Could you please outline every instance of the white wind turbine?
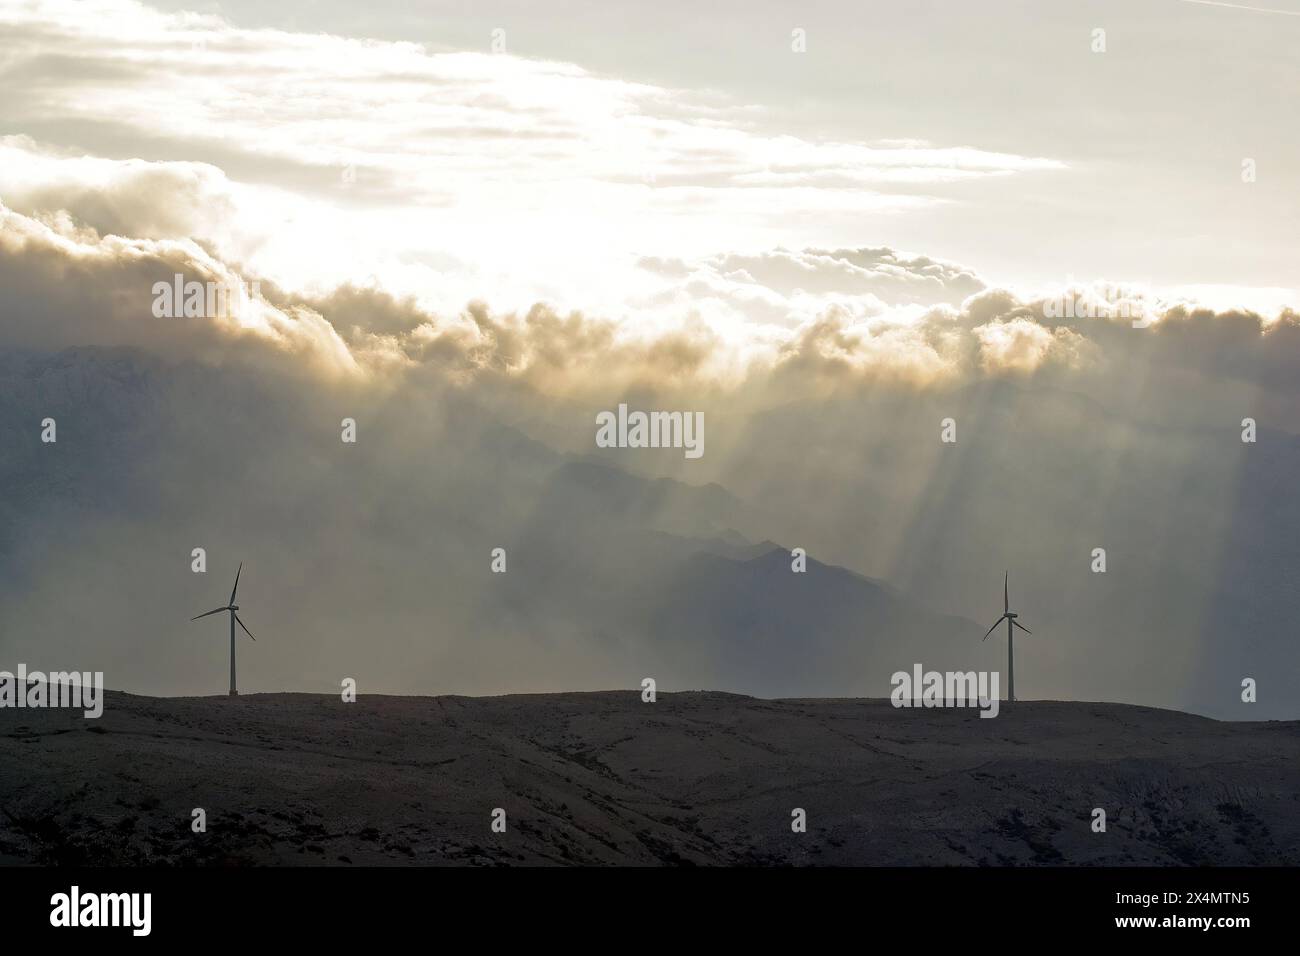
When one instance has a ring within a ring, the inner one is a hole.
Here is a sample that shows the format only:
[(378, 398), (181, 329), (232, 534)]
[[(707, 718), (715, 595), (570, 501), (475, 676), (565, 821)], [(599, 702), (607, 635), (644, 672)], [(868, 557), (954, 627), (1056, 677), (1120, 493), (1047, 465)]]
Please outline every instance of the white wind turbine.
[(990, 628), (982, 640), (986, 640), (1003, 620), (1007, 620), (1008, 648), (1008, 702), (1015, 700), (1014, 689), (1013, 627), (1017, 627), (1028, 633), (1033, 633), (1017, 621), (1019, 615), (1009, 610), (1009, 571), (1004, 577), (1004, 614)]
[(217, 608), (191, 619), (193, 622), (201, 618), (224, 611), (230, 613), (230, 681), (229, 696), (237, 696), (236, 679), (236, 669), (235, 626), (237, 622), (254, 642), (255, 638), (236, 613), (239, 609), (238, 605), (234, 604), (242, 566), (241, 561), (228, 605)]

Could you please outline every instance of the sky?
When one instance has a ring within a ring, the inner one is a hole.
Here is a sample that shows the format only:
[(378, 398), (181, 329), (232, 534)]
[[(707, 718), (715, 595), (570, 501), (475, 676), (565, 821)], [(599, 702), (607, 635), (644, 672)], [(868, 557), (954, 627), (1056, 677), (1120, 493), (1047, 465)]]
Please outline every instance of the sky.
[[(5, 5), (5, 121), (11, 137), (0, 194), (19, 200), (54, 171), (51, 155), (69, 160), (61, 179), (122, 177), (121, 161), (182, 162), (206, 209), (189, 223), (150, 223), (216, 244), (223, 254), (293, 288), (322, 290), (344, 278), (418, 296), (431, 307), (454, 310), (475, 297), (509, 310), (543, 299), (559, 307), (643, 312), (659, 286), (635, 266), (640, 257), (700, 258), (775, 248), (885, 246), (962, 264), (999, 285), (1034, 286), (1103, 279), (1182, 289), (1267, 307), (1294, 301), (1300, 273), (1290, 249), (1300, 218), (1300, 134), (1285, 120), (1293, 75), (1293, 17), (1170, 0), (1117, 3), (989, 3), (747, 4), (735, 6), (656, 5), (653, 11), (598, 5), (337, 3), (200, 5), (93, 2)], [(1254, 182), (1241, 181), (1245, 160), (1255, 161)], [(805, 53), (794, 52), (794, 30), (803, 30)]]
[[(1287, 638), (1298, 561), (1285, 489), (1298, 462), (1300, 133), (1292, 120), (1300, 8), (1147, 0), (1114, 3), (988, 2), (691, 4), (0, 2), (0, 332), (14, 569), (1, 619), (13, 652), (36, 653), (40, 634), (86, 632), (95, 610), (114, 606), (99, 644), (58, 643), (70, 655), (121, 649), (124, 690), (200, 693), (206, 679), (156, 635), (212, 604), (183, 560), (198, 537), (266, 555), (249, 586), (298, 595), (315, 575), (329, 596), (267, 622), (296, 637), (266, 650), (262, 689), (317, 689), (358, 659), (349, 633), (382, 634), (368, 685), (406, 692), (472, 692), (636, 685), (648, 620), (673, 618), (679, 538), (732, 561), (739, 541), (805, 545), (822, 562), (895, 587), (919, 609), (897, 618), (919, 634), (926, 609), (982, 621), (1009, 565), (1057, 640), (1021, 673), (1047, 694), (1156, 703), (1235, 717), (1239, 673), (1297, 674), (1297, 652)], [(704, 411), (708, 450), (700, 459), (595, 448), (593, 416), (620, 404)], [(682, 685), (789, 693), (789, 649), (773, 647), (742, 680), (729, 670), (738, 619), (719, 620), (691, 666), (656, 645), (654, 659)], [(555, 522), (585, 514), (561, 489), (595, 480), (612, 501), (640, 501), (629, 552), (660, 562), (643, 573)], [(493, 584), (447, 564), (509, 541), (539, 556), (564, 547), (594, 550), (502, 602)], [(261, 290), (232, 314), (162, 317), (153, 289), (175, 276)], [(879, 692), (881, 673), (843, 685), (827, 648), (799, 693)], [(607, 598), (581, 620), (571, 612), (584, 575), (606, 574)], [(329, 436), (344, 415), (361, 422), (363, 467)], [(55, 410), (64, 425), (56, 460), (26, 424)], [(433, 595), (455, 609), (429, 647), (417, 636)], [(617, 609), (642, 589), (657, 596), (620, 641)], [(1300, 714), (1300, 689), (1288, 682), (1264, 702), (1272, 715)], [(567, 470), (591, 456), (650, 484)], [(1106, 542), (1123, 573), (1095, 577), (1086, 556)], [(1094, 627), (1099, 607), (1112, 607), (1123, 633), (1108, 643)], [(245, 453), (219, 462), (198, 438), (211, 432)], [(962, 436), (949, 451), (935, 437), (949, 416)], [(82, 597), (52, 599), (75, 573)], [(438, 544), (409, 536), (418, 515)], [(492, 630), (492, 643), (466, 646), (473, 630)], [(132, 547), (151, 556), (128, 577)], [(143, 631), (130, 615), (153, 600)], [(1248, 416), (1262, 438), (1241, 441)]]

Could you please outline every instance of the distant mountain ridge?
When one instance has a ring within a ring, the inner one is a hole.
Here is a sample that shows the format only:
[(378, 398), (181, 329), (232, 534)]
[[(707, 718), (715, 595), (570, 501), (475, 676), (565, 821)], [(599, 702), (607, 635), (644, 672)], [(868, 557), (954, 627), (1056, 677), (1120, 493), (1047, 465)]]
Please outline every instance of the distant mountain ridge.
[[(333, 671), (358, 674), (368, 688), (400, 692), (436, 689), (432, 677), (457, 690), (516, 689), (543, 674), (547, 686), (601, 687), (655, 676), (665, 688), (708, 685), (768, 695), (887, 693), (891, 670), (978, 646), (976, 625), (931, 613), (891, 587), (809, 558), (806, 573), (793, 572), (788, 545), (746, 535), (768, 519), (722, 486), (638, 476), (596, 458), (559, 453), (462, 398), (440, 395), (431, 412), (395, 406), (320, 408), (289, 402), (275, 388), (230, 371), (174, 365), (124, 350), (76, 349), (54, 355), (0, 353), (6, 420), (17, 452), (0, 465), (10, 529), (24, 575), (9, 575), (9, 607), (28, 597), (33, 582), (57, 573), (88, 587), (84, 622), (73, 603), (73, 631), (101, 627), (106, 635), (84, 666), (130, 667), (135, 680), (154, 672), (157, 687), (196, 686), (221, 656), (209, 640), (196, 659), (186, 621), (212, 596), (205, 577), (190, 572), (190, 550), (203, 544), (214, 571), (247, 560), (250, 612), (269, 637), (249, 652), (248, 679), (311, 689)], [(35, 600), (10, 635), (49, 635), (47, 603)], [(344, 412), (360, 421), (358, 445), (342, 446), (335, 426)], [(45, 413), (59, 419), (59, 443), (41, 446), (37, 426)], [(38, 659), (52, 647), (33, 643), (0, 648), (8, 656)], [(488, 572), (489, 550), (499, 544), (508, 556), (507, 574)]]

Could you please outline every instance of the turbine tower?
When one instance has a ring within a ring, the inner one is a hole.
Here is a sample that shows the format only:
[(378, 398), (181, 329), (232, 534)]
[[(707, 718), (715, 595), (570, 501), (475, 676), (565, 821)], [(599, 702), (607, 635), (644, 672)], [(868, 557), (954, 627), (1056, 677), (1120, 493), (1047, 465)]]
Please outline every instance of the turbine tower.
[(201, 618), (224, 611), (230, 613), (230, 679), (229, 696), (237, 696), (236, 677), (236, 633), (235, 628), (236, 622), (254, 642), (255, 638), (237, 614), (239, 607), (235, 603), (235, 599), (240, 575), (243, 570), (241, 561), (228, 605), (217, 608), (191, 619), (195, 621)]
[(982, 640), (986, 640), (1004, 619), (1007, 623), (1008, 645), (1008, 702), (1015, 701), (1014, 686), (1013, 627), (1017, 627), (1028, 633), (1033, 633), (1017, 621), (1019, 615), (1009, 610), (1009, 571), (1004, 577), (1004, 614), (990, 628)]

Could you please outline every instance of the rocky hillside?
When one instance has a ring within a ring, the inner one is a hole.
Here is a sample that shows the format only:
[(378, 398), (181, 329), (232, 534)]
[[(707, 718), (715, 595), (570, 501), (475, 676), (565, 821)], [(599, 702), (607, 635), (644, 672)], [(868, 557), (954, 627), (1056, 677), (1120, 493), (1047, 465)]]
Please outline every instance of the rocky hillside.
[[(879, 699), (766, 700), (709, 692), (663, 694), (652, 704), (631, 691), (485, 698), (362, 697), (354, 704), (314, 694), (158, 699), (112, 693), (98, 722), (58, 711), (0, 710), (0, 860), (6, 863), (349, 864), (1049, 865), (1054, 864), (1300, 864), (1300, 723), (1223, 723), (1175, 712), (1108, 704), (1023, 701), (986, 720), (972, 710), (900, 710)], [(791, 832), (793, 809), (807, 811), (807, 833)], [(195, 807), (206, 811), (206, 834), (190, 830)], [(1106, 833), (1091, 831), (1092, 811), (1107, 813)], [(505, 810), (506, 833), (492, 832), (495, 808)]]

